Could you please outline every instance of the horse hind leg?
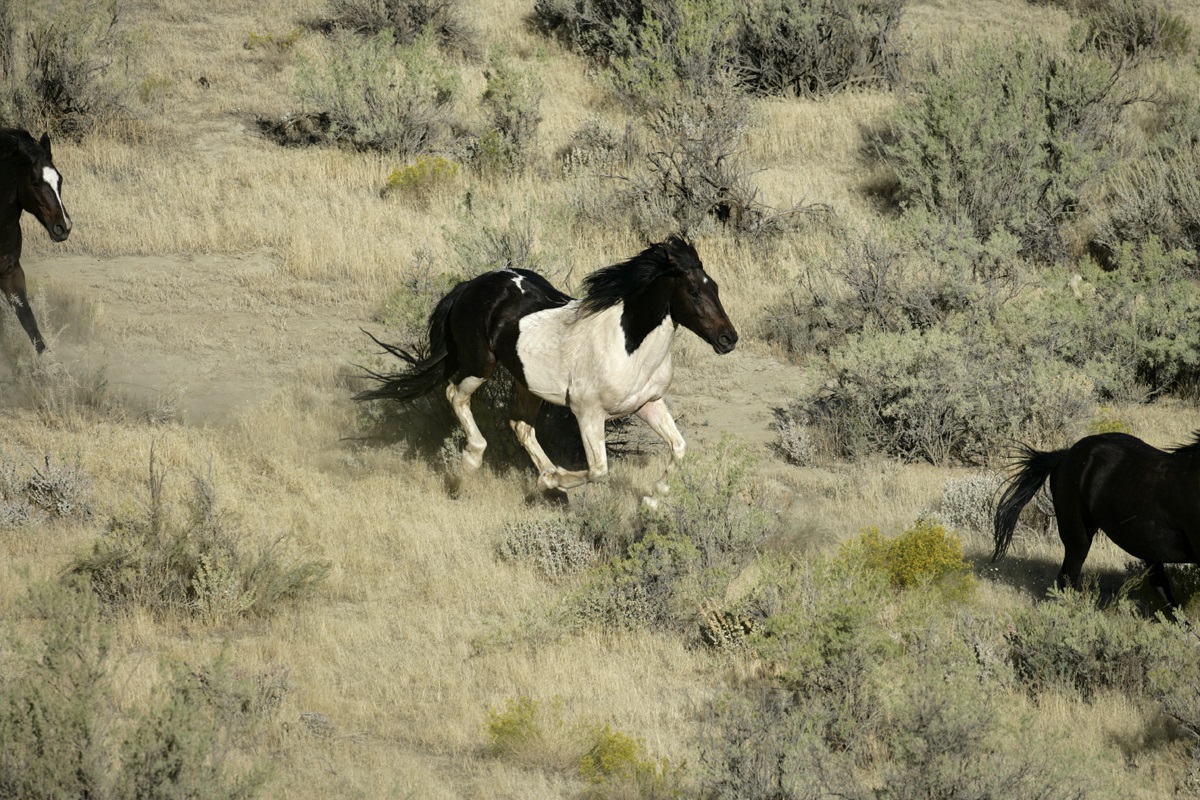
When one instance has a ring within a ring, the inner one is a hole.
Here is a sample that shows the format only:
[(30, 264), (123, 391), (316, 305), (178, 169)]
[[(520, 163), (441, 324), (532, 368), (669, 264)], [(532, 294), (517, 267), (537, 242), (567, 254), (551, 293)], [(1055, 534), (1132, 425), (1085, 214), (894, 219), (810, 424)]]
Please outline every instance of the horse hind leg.
[(543, 401), (519, 383), (517, 383), (513, 414), (510, 420), (510, 426), (522, 446), (526, 450), (538, 472), (538, 488), (545, 494), (561, 501), (565, 496), (557, 485), (558, 474), (564, 471), (555, 465), (542, 448), (536, 436), (536, 419)]
[(461, 456), (461, 472), (465, 474), (478, 470), (482, 463), (482, 457), (488, 443), (478, 428), (470, 408), (471, 395), (486, 381), (484, 377), (468, 376), (457, 383), (451, 383), (447, 386), (446, 395), (459, 422), (466, 434), (467, 441)]
[(1080, 589), (1080, 575), (1098, 526), (1084, 519), (1084, 515), (1078, 500), (1073, 504), (1054, 496), (1055, 514), (1059, 528), (1059, 534), (1065, 550), (1064, 559), (1056, 580), (1056, 585), (1060, 590), (1068, 588)]

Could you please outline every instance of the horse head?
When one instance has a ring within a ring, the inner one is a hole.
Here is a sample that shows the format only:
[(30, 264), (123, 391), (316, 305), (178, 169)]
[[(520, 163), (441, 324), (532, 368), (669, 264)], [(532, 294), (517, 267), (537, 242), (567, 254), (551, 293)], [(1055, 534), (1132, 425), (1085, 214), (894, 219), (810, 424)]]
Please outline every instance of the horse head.
[(672, 279), (669, 304), (671, 318), (695, 333), (712, 346), (716, 353), (724, 354), (733, 350), (738, 339), (737, 331), (727, 315), (721, 303), (717, 284), (705, 271), (696, 251), (690, 243), (678, 236), (673, 236), (664, 243), (668, 265), (668, 273)]
[(49, 134), (43, 134), (39, 142), (33, 143), (31, 137), (25, 149), (29, 163), (20, 170), (17, 183), (19, 201), (23, 209), (37, 218), (44, 226), (54, 242), (64, 241), (70, 234), (72, 223), (61, 198), (62, 177), (53, 164)]

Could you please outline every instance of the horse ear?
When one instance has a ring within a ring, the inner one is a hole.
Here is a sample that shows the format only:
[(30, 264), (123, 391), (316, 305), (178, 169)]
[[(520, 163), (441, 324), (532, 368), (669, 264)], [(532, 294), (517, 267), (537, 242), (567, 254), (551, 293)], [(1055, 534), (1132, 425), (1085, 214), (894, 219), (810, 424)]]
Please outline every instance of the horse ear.
[(51, 144), (48, 132), (44, 132), (39, 140), (39, 144), (48, 159), (52, 160)]

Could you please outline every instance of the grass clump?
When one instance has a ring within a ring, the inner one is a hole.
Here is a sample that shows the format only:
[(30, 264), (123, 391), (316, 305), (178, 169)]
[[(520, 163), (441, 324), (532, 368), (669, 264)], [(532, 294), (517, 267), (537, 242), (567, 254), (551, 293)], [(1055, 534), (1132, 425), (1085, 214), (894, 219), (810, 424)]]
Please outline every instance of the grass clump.
[(248, 615), (271, 615), (281, 604), (311, 594), (329, 572), (329, 564), (315, 561), (292, 561), (277, 551), (282, 538), (251, 555), (240, 545), (245, 536), (219, 508), (211, 481), (194, 475), (192, 496), (183, 520), (166, 504), (163, 491), (164, 474), (158, 469), (151, 454), (149, 483), (150, 503), (146, 509), (130, 504), (113, 515), (104, 534), (93, 544), (91, 552), (78, 556), (68, 569), (69, 574), (85, 578), (103, 606), (113, 609), (135, 604), (157, 614), (184, 613), (208, 623), (218, 623)]
[(32, 130), (45, 130), (79, 139), (102, 122), (112, 121), (125, 113), (124, 100), (130, 88), (122, 82), (134, 55), (133, 40), (122, 21), (126, 5), (120, 0), (89, 0), (45, 6), (28, 0), (6, 0), (0, 7), (0, 116), (7, 125), (17, 125)]
[(430, 37), (444, 51), (472, 59), (479, 56), (479, 35), (455, 0), (330, 0), (327, 17), (320, 26), (329, 30), (348, 30), (366, 38), (385, 33), (398, 45), (410, 45), (424, 37)]
[(489, 709), (485, 722), (489, 755), (526, 766), (546, 769), (583, 780), (588, 784), (582, 795), (590, 800), (646, 798), (652, 800), (682, 797), (683, 770), (665, 761), (652, 758), (641, 741), (604, 723), (567, 720), (560, 702), (545, 704), (525, 696), (507, 700), (501, 708)]

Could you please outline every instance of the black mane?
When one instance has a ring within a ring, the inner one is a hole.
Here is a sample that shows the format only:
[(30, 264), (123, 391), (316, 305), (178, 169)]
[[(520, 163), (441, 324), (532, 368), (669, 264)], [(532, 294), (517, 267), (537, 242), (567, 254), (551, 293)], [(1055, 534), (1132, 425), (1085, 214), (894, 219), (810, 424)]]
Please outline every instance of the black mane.
[(658, 278), (673, 271), (702, 267), (698, 254), (693, 245), (678, 235), (673, 235), (666, 240), (652, 245), (626, 261), (599, 270), (589, 275), (584, 282), (584, 295), (581, 304), (583, 314), (594, 314), (636, 296)]
[(1167, 451), (1173, 454), (1184, 455), (1195, 455), (1200, 454), (1200, 429), (1192, 432), (1192, 441), (1167, 448)]
[(30, 164), (36, 165), (40, 162), (48, 162), (46, 155), (37, 141), (26, 130), (14, 128), (0, 128), (0, 161), (6, 161), (17, 155), (19, 155)]

